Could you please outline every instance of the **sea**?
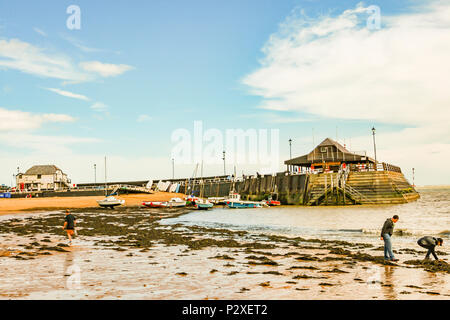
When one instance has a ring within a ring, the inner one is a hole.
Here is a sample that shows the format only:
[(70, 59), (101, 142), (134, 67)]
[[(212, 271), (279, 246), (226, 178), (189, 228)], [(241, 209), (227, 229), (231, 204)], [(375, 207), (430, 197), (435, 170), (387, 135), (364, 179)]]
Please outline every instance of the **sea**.
[(224, 207), (218, 207), (208, 211), (197, 211), (175, 218), (163, 220), (161, 224), (181, 224), (244, 231), (255, 233), (271, 234), (292, 237), (299, 237), (329, 240), (343, 240), (353, 242), (380, 243), (380, 233), (385, 220), (397, 214), (400, 219), (396, 224), (394, 235), (395, 241), (414, 245), (420, 237), (427, 235), (444, 238), (444, 245), (450, 237), (450, 187), (429, 187), (418, 190), (421, 196), (419, 200), (410, 203), (397, 205), (345, 206), (322, 206), (316, 207), (294, 206), (286, 206), (251, 209), (231, 209)]

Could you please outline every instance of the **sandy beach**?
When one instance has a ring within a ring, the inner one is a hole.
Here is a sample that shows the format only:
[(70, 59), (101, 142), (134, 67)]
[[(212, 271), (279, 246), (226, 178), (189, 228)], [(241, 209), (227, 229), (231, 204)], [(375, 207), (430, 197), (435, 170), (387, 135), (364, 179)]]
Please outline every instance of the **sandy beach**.
[[(26, 212), (46, 211), (53, 210), (75, 209), (90, 208), (95, 208), (99, 206), (96, 201), (105, 198), (101, 196), (86, 196), (84, 197), (66, 197), (42, 198), (0, 199), (0, 215), (15, 213)], [(178, 194), (162, 192), (159, 192), (154, 194), (137, 194), (121, 195), (117, 198), (126, 200), (125, 207), (135, 207), (140, 206), (143, 201), (167, 201), (174, 197), (185, 197), (185, 194)]]
[[(450, 269), (447, 263), (422, 263), (423, 251), (398, 246), (396, 251), (402, 260), (398, 263), (384, 262), (382, 247), (367, 243), (282, 236), (224, 229), (162, 223), (167, 219), (184, 216), (192, 211), (185, 209), (149, 209), (128, 207), (112, 211), (99, 208), (74, 211), (78, 221), (78, 235), (72, 247), (67, 247), (67, 240), (61, 228), (64, 217), (63, 213), (31, 213), (3, 216), (0, 226), (0, 272), (3, 276), (0, 282), (0, 299), (250, 299), (450, 299)], [(441, 257), (446, 259), (447, 255), (442, 252)], [(240, 214), (234, 210), (229, 214)]]

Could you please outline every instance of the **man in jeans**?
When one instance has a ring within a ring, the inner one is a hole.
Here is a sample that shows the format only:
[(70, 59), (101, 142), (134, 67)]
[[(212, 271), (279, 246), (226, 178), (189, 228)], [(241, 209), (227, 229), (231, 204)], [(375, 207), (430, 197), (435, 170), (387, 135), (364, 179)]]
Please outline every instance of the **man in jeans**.
[(390, 218), (386, 220), (383, 226), (381, 233), (381, 240), (384, 240), (384, 256), (385, 260), (395, 261), (399, 261), (396, 259), (392, 250), (392, 246), (391, 239), (393, 232), (395, 224), (399, 219), (398, 215), (394, 215), (393, 218)]

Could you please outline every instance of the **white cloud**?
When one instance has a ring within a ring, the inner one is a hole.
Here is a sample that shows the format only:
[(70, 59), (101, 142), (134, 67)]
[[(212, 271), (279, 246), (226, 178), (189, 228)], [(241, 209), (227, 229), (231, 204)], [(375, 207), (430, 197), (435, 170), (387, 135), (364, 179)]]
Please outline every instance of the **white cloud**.
[(307, 117), (299, 115), (293, 114), (295, 115), (282, 115), (272, 112), (268, 112), (270, 113), (265, 113), (243, 114), (239, 116), (242, 118), (249, 118), (253, 119), (257, 117), (261, 118), (264, 121), (268, 123), (302, 123), (311, 122), (315, 120), (317, 120), (317, 118), (312, 118), (309, 116)]
[(450, 118), (448, 107), (450, 95), (447, 85), (450, 78), (450, 4), (436, 4), (421, 12), (390, 17), (385, 20), (389, 23), (379, 31), (369, 31), (361, 20), (366, 19), (368, 15), (363, 13), (361, 7), (346, 11), (336, 18), (324, 17), (311, 21), (305, 18), (289, 19), (278, 34), (272, 35), (264, 48), (265, 57), (260, 68), (246, 77), (243, 81), (249, 86), (252, 92), (265, 98), (261, 108), (277, 110), (296, 110), (327, 117), (350, 119), (362, 119), (401, 124), (421, 125), (425, 122), (434, 123), (437, 119), (448, 122)]
[(93, 115), (94, 118), (100, 121), (104, 120), (109, 117), (110, 117), (109, 106), (101, 102), (95, 102), (90, 108), (97, 113)]
[[(425, 184), (427, 179), (433, 183), (450, 179), (450, 170), (441, 164), (450, 154), (450, 91), (448, 87), (450, 80), (450, 3), (435, 1), (414, 9), (409, 13), (383, 17), (383, 7), (381, 11), (383, 24), (380, 30), (368, 31), (365, 21), (369, 16), (362, 4), (335, 17), (325, 16), (315, 19), (302, 16), (290, 16), (280, 27), (280, 31), (271, 36), (263, 49), (264, 57), (259, 68), (244, 78), (243, 83), (247, 85), (252, 93), (263, 98), (261, 108), (277, 111), (281, 110), (302, 112), (323, 118), (367, 120), (368, 127), (377, 122), (402, 125), (407, 128), (392, 132), (376, 134), (379, 141), (379, 159), (403, 166), (422, 166)], [(370, 133), (368, 137), (352, 138), (352, 142), (362, 140), (361, 149), (371, 150)]]
[(56, 52), (49, 52), (49, 50), (44, 49), (18, 39), (12, 39), (10, 40), (0, 40), (0, 67), (16, 70), (41, 77), (60, 79), (65, 81), (65, 83), (72, 83), (92, 81), (100, 77), (111, 77), (120, 75), (129, 70), (134, 68), (124, 64), (107, 64), (97, 61), (91, 61), (76, 63), (69, 56)]
[(144, 115), (139, 115), (138, 120), (137, 118), (137, 122), (145, 122), (153, 120), (151, 119), (153, 118), (148, 115), (142, 114)]
[(87, 53), (100, 52), (104, 51), (104, 50), (93, 48), (87, 46), (81, 41), (73, 37), (72, 37), (65, 35), (61, 35), (62, 38), (70, 43), (82, 51)]
[(100, 140), (95, 138), (88, 138), (68, 136), (55, 136), (41, 135), (33, 133), (26, 133), (8, 132), (6, 133), (0, 133), (0, 144), (16, 148), (26, 149), (26, 150), (43, 155), (45, 154), (53, 157), (65, 153), (71, 153), (69, 146), (74, 144), (95, 143), (100, 142)]
[(83, 95), (77, 94), (71, 92), (65, 91), (59, 89), (53, 88), (47, 88), (45, 89), (56, 93), (60, 95), (76, 99), (85, 100), (83, 101), (88, 101), (91, 100), (87, 97)]
[(90, 108), (95, 111), (98, 112), (105, 112), (107, 111), (109, 107), (105, 104), (101, 102), (97, 102), (93, 104)]
[(84, 62), (80, 63), (80, 66), (83, 70), (100, 74), (103, 77), (112, 77), (120, 75), (126, 72), (127, 71), (134, 69), (133, 67), (128, 65), (122, 64), (118, 65), (112, 64), (108, 64), (97, 61), (90, 61), (88, 62)]
[(34, 31), (42, 36), (47, 37), (47, 34), (42, 30), (36, 27), (33, 28)]
[(11, 110), (0, 108), (0, 123), (2, 124), (0, 127), (0, 131), (15, 131), (13, 132), (33, 130), (40, 128), (43, 124), (48, 122), (52, 123), (59, 123), (72, 122), (76, 119), (68, 115), (62, 114), (33, 114), (33, 113), (16, 110)]
[(9, 69), (14, 69), (26, 73), (39, 76), (59, 79), (76, 82), (92, 80), (92, 76), (84, 72), (79, 72), (74, 66), (70, 58), (61, 54), (49, 53), (42, 49), (26, 42), (16, 39), (12, 39), (10, 40), (0, 40), (0, 67), (5, 67)]

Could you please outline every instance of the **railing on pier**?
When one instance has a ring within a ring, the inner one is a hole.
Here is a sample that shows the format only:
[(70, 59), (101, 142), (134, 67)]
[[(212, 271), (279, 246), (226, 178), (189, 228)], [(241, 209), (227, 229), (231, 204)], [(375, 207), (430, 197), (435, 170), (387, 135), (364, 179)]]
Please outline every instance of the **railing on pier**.
[(350, 170), (356, 172), (378, 171), (385, 171), (402, 173), (401, 168), (397, 166), (391, 164), (385, 163), (380, 163), (378, 162), (375, 169), (375, 165), (374, 163), (364, 164), (366, 163), (356, 164), (349, 164)]

